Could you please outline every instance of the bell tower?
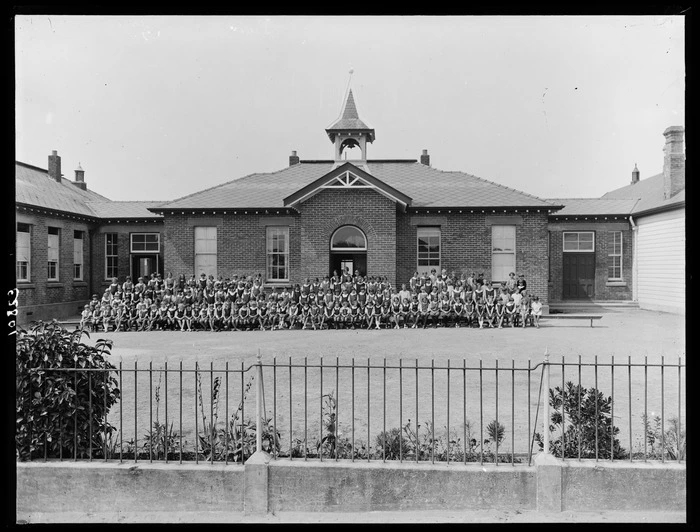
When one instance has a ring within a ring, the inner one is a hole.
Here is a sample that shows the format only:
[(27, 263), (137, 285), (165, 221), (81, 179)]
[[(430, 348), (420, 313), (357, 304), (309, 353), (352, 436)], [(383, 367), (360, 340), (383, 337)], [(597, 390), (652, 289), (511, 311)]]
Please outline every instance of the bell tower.
[(349, 88), (345, 101), (341, 117), (326, 130), (330, 140), (334, 143), (334, 159), (337, 163), (342, 161), (343, 151), (347, 148), (359, 147), (361, 155), (359, 161), (366, 162), (367, 158), (367, 142), (372, 143), (375, 138), (375, 131), (364, 123), (359, 117), (353, 94)]

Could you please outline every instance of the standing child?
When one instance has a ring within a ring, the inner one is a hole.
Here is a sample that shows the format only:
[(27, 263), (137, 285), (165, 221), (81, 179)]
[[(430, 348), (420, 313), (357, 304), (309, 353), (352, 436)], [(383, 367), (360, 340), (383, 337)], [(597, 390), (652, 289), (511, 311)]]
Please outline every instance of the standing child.
[(83, 309), (81, 313), (81, 318), (79, 326), (82, 329), (89, 329), (91, 322), (91, 313), (89, 304), (85, 304)]
[(520, 307), (520, 313), (521, 327), (525, 327), (528, 321), (530, 321), (530, 299), (525, 292), (521, 300)]

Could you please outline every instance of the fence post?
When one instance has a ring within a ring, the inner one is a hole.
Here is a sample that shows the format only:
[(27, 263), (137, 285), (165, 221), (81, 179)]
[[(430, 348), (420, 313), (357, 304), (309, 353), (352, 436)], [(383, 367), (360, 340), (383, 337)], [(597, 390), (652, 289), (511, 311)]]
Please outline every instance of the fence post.
[(544, 355), (544, 369), (545, 373), (544, 380), (544, 397), (542, 398), (543, 402), (543, 426), (544, 448), (544, 454), (550, 454), (549, 445), (549, 432), (550, 410), (549, 400), (550, 380), (550, 370), (548, 349), (546, 347)]
[(256, 394), (256, 450), (250, 458), (245, 462), (244, 477), (244, 513), (248, 515), (265, 515), (268, 511), (268, 494), (270, 454), (262, 449), (262, 433), (263, 429), (262, 418), (263, 414), (262, 409), (263, 399), (262, 366), (261, 357), (259, 349), (255, 366)]
[(544, 448), (543, 452), (539, 453), (535, 460), (537, 491), (537, 512), (562, 512), (562, 498), (563, 462), (549, 452), (549, 428), (550, 414), (549, 401), (550, 379), (549, 352), (546, 348), (544, 360), (544, 399), (543, 418)]

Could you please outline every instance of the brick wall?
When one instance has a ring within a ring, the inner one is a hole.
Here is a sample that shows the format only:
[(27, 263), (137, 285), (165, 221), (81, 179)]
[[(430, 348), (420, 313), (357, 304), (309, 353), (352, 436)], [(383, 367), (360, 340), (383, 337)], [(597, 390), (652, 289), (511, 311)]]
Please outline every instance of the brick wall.
[(101, 225), (95, 233), (92, 252), (94, 256), (92, 260), (93, 292), (100, 294), (110, 285), (111, 279), (106, 279), (106, 233), (117, 233), (117, 257), (118, 280), (121, 284), (126, 280), (126, 276), (131, 275), (130, 233), (148, 233), (157, 232), (161, 234), (161, 246), (159, 256), (160, 270), (164, 272), (164, 264), (163, 221), (147, 223), (113, 223)]
[(439, 225), (441, 229), (441, 267), (450, 272), (455, 271), (458, 276), (464, 273), (468, 274), (473, 271), (479, 273), (483, 272), (486, 279), (491, 279), (492, 269), (492, 225), (497, 224), (516, 225), (516, 273), (524, 273), (530, 294), (538, 295), (545, 305), (548, 301), (547, 270), (548, 253), (547, 242), (547, 214), (534, 212), (514, 214), (510, 213), (463, 213), (440, 210), (442, 212), (413, 214), (398, 213), (396, 226), (397, 242), (397, 275), (399, 283), (407, 282), (417, 267), (417, 227)]
[(257, 214), (252, 210), (247, 214), (195, 215), (165, 215), (164, 248), (165, 271), (172, 271), (174, 277), (184, 274), (188, 278), (193, 272), (198, 279), (201, 272), (195, 272), (194, 234), (196, 226), (217, 226), (217, 274), (225, 278), (231, 278), (235, 275), (254, 276), (260, 273), (266, 277), (266, 227), (270, 225), (290, 227), (290, 282), (300, 282), (300, 237), (299, 214), (292, 214), (280, 216), (275, 214)]
[(322, 278), (329, 274), (330, 254), (330, 240), (334, 231), (344, 225), (355, 225), (365, 233), (368, 242), (367, 263), (367, 275), (376, 276), (387, 276), (390, 282), (396, 283), (397, 215), (396, 204), (376, 191), (369, 189), (355, 189), (332, 190), (326, 189), (300, 204), (301, 252), (301, 279), (318, 277)]
[[(31, 228), (30, 282), (18, 282), (19, 294), (18, 293), (19, 321), (23, 322), (31, 320), (39, 307), (60, 305), (72, 302), (79, 302), (89, 299), (89, 291), (91, 260), (89, 255), (93, 225), (66, 217), (59, 217), (17, 210), (16, 222), (29, 224)], [(59, 229), (59, 268), (57, 281), (48, 281), (48, 227), (55, 227)], [(74, 234), (75, 230), (83, 232), (83, 280), (74, 280)], [(74, 312), (78, 305), (69, 305), (72, 314)]]
[[(606, 221), (605, 220), (577, 222), (551, 222), (549, 228), (549, 236), (551, 244), (551, 260), (549, 285), (550, 301), (561, 301), (563, 296), (563, 232), (568, 231), (593, 231), (595, 235), (595, 273), (594, 300), (632, 300), (633, 241), (632, 232), (627, 222)], [(609, 231), (622, 231), (623, 248), (622, 271), (623, 283), (608, 281), (608, 254), (613, 242), (609, 236)]]

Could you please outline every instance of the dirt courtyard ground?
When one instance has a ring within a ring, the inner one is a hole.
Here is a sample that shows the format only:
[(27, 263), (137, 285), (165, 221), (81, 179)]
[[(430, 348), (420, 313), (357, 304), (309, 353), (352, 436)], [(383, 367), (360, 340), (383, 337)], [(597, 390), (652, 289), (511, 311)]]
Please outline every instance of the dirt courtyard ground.
[[(677, 364), (680, 355), (685, 363), (685, 321), (683, 316), (635, 309), (620, 311), (606, 309), (592, 328), (589, 320), (547, 320), (538, 328), (470, 329), (328, 330), (187, 332), (173, 331), (92, 333), (89, 343), (105, 337), (114, 341), (111, 361), (131, 369), (137, 360), (139, 369), (162, 368), (165, 361), (172, 370), (182, 361), (184, 369), (193, 369), (195, 360), (201, 369), (224, 369), (226, 363), (233, 369), (253, 365), (259, 350), (264, 364), (308, 364), (319, 364), (322, 356), (324, 366), (355, 363), (381, 367), (385, 358), (387, 365), (410, 367), (418, 360), (422, 367), (445, 368), (449, 362), (451, 368), (492, 366), (497, 360), (500, 368), (537, 366), (548, 351), (551, 363), (569, 362), (593, 363), (597, 355), (599, 363), (641, 364), (646, 358), (650, 364), (659, 364), (663, 355), (665, 364)], [(516, 410), (510, 415), (511, 377), (507, 372), (500, 372), (499, 392), (501, 407), (496, 413), (493, 373), (485, 375), (483, 383), (484, 424), (496, 417), (508, 428), (504, 450), (511, 449), (511, 432), (516, 452), (527, 452), (528, 405), (533, 419), (539, 402), (538, 386), (541, 376), (539, 369), (531, 372), (532, 382), (528, 402), (526, 374), (518, 371), (515, 384)], [(643, 443), (641, 418), (645, 403), (644, 367), (632, 367), (630, 388), (626, 367), (616, 368), (612, 386), (610, 367), (601, 366), (598, 371), (598, 385), (603, 393), (615, 396), (615, 423), (621, 428), (620, 439), (627, 448), (641, 448)], [(397, 370), (388, 370), (386, 391), (389, 427), (403, 425), (407, 419), (426, 421), (430, 415), (430, 369), (421, 371), (420, 410), (416, 404), (413, 372), (403, 371), (403, 422), (399, 420)], [(684, 425), (685, 403), (679, 401), (677, 369), (667, 368), (664, 377), (665, 419), (680, 413)], [(319, 435), (320, 396), (317, 371), (309, 370), (309, 435)], [(277, 422), (285, 440), (291, 440), (287, 429), (289, 397), (286, 371), (280, 369), (277, 396), (279, 406)], [(649, 415), (661, 411), (660, 367), (649, 367), (645, 397)], [(304, 439), (303, 425), (297, 426), (306, 408), (303, 393), (303, 370), (295, 370), (294, 402), (294, 437)], [(363, 402), (366, 381), (362, 372), (358, 372), (355, 428), (357, 436), (367, 440), (368, 429)], [(340, 424), (348, 431), (351, 394), (347, 370), (338, 390)], [(462, 434), (462, 412), (456, 408), (462, 392), (461, 374), (453, 371), (450, 403), (454, 400), (451, 427)], [(472, 424), (478, 419), (479, 399), (479, 371), (468, 375), (468, 417)], [(445, 370), (435, 372), (436, 427), (444, 427)], [(124, 426), (128, 429), (133, 426), (133, 385), (126, 375), (124, 385)], [(149, 414), (146, 374), (140, 376), (139, 419), (147, 422)], [(372, 405), (382, 405), (381, 371), (372, 370)], [(190, 374), (185, 376), (184, 405), (195, 401)], [(194, 425), (190, 409), (186, 409), (183, 433), (186, 439), (193, 435)], [(583, 367), (582, 385), (593, 387), (594, 368)], [(335, 385), (333, 370), (324, 370), (324, 394)], [(382, 428), (379, 411), (375, 409), (370, 433), (376, 435)], [(561, 369), (553, 365), (551, 387), (562, 385)], [(231, 401), (232, 408), (242, 388), (232, 376)], [(576, 367), (567, 366), (565, 380), (577, 382)], [(266, 368), (266, 397), (270, 396), (271, 368)], [(209, 378), (204, 374), (202, 390), (207, 397)], [(681, 394), (685, 394), (685, 383), (681, 381)], [(629, 395), (633, 406), (629, 412)], [(633, 441), (628, 430), (631, 425)]]
[[(379, 366), (385, 357), (388, 363), (419, 358), (422, 364), (434, 360), (436, 365), (444, 367), (448, 359), (453, 363), (465, 359), (471, 364), (483, 360), (485, 365), (498, 359), (500, 364), (509, 368), (512, 360), (519, 367), (527, 366), (528, 360), (534, 365), (542, 361), (546, 349), (552, 362), (581, 360), (586, 364), (598, 356), (599, 362), (608, 362), (614, 356), (616, 362), (643, 363), (646, 356), (650, 363), (659, 363), (663, 354), (667, 363), (677, 363), (679, 356), (686, 359), (685, 316), (634, 309), (605, 309), (601, 320), (594, 322), (592, 329), (588, 320), (545, 320), (539, 329), (469, 329), (297, 331), (205, 332), (167, 332), (93, 333), (87, 343), (93, 343), (100, 337), (114, 340), (112, 363), (122, 361), (128, 368), (136, 358), (140, 368), (152, 361), (154, 368), (166, 361), (173, 369), (180, 360), (186, 365), (196, 360), (203, 367), (222, 367), (227, 361), (233, 368), (254, 363), (259, 350), (264, 363), (271, 363), (275, 356), (278, 364), (287, 363), (290, 357), (295, 364), (303, 362), (304, 357), (315, 364), (322, 355), (325, 363), (334, 364), (337, 356), (343, 364), (353, 358), (365, 362), (369, 358)], [(472, 512), (371, 512), (359, 514), (327, 513), (291, 513), (254, 518), (228, 514), (214, 515), (172, 515), (169, 522), (188, 523), (222, 522), (293, 523), (381, 523), (424, 522), (478, 523), (595, 522), (676, 523), (685, 522), (686, 514), (677, 512), (565, 512), (554, 515), (545, 515), (534, 512), (512, 512), (495, 510)], [(159, 522), (155, 516), (121, 514), (117, 516), (83, 516), (66, 514), (66, 522)], [(56, 516), (34, 516), (33, 522), (51, 522)], [(649, 388), (657, 388), (651, 380)]]
[(662, 355), (669, 361), (677, 362), (678, 356), (685, 356), (685, 316), (635, 309), (621, 311), (605, 310), (591, 328), (589, 320), (544, 320), (540, 328), (468, 329), (461, 328), (380, 330), (314, 330), (227, 332), (181, 332), (177, 331), (93, 333), (87, 343), (92, 343), (99, 338), (112, 338), (114, 359), (149, 361), (155, 363), (195, 360), (205, 364), (229, 361), (231, 365), (254, 362), (259, 349), (264, 362), (272, 362), (273, 357), (285, 362), (291, 356), (295, 361), (306, 356), (311, 361), (323, 356), (328, 361), (336, 357), (379, 360), (415, 359), (443, 361), (464, 359), (491, 361), (498, 358), (502, 363), (515, 359), (516, 363), (541, 362), (547, 349), (551, 361), (560, 361), (562, 356), (573, 362), (580, 354), (583, 362), (592, 362), (596, 354), (602, 362), (614, 356), (617, 362), (626, 361), (630, 355), (633, 362), (643, 362), (646, 355), (650, 362), (659, 362)]

